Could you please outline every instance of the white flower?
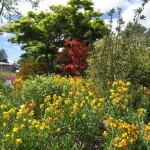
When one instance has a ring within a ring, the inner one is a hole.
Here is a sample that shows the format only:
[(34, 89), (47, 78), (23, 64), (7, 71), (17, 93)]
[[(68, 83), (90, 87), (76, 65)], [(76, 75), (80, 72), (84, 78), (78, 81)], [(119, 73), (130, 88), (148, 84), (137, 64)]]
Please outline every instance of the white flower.
[(25, 110), (25, 105), (24, 104), (19, 107), (23, 110), (24, 108)]

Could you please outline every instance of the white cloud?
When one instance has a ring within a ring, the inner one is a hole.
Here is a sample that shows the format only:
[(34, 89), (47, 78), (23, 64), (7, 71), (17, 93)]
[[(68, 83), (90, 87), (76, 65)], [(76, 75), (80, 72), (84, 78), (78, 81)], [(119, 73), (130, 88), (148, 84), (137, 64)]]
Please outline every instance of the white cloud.
[(23, 0), (22, 0), (17, 7), (18, 7), (18, 8), (22, 15), (25, 15), (29, 12), (27, 11), (33, 10), (31, 4), (30, 3)]
[(5, 32), (1, 35), (5, 38), (9, 38), (13, 36), (12, 35), (11, 33), (7, 33)]
[[(127, 23), (130, 21), (132, 22), (134, 17), (134, 10), (140, 7), (141, 7), (141, 3), (139, 2), (140, 3), (135, 3), (133, 4), (122, 13), (123, 20)], [(146, 5), (142, 13), (142, 14), (146, 16), (146, 20), (142, 20), (141, 22), (139, 19), (139, 23), (140, 23), (144, 26), (148, 28), (150, 27), (150, 17), (149, 13), (150, 7), (150, 3), (146, 4)]]
[(16, 60), (8, 60), (9, 64), (13, 64), (15, 61)]
[(61, 4), (62, 5), (66, 5), (67, 4), (67, 0), (45, 0), (40, 2), (40, 6), (39, 10), (49, 9), (49, 6), (52, 5), (57, 5)]
[[(49, 6), (52, 5), (56, 5), (61, 4), (62, 5), (66, 5), (68, 0), (42, 0), (41, 2), (40, 0), (39, 6), (36, 10), (34, 9), (35, 12), (37, 12), (49, 10)], [(28, 11), (33, 10), (31, 4), (32, 3), (27, 2), (23, 0), (22, 0), (19, 5), (19, 9), (22, 14), (25, 15), (26, 15)]]
[[(109, 0), (109, 2), (106, 2), (106, 0), (92, 0), (92, 1), (94, 4), (94, 5), (95, 10), (101, 9), (100, 10), (104, 13), (108, 12), (110, 9), (120, 7), (124, 10), (128, 8), (131, 4), (128, 0), (119, 0), (113, 1), (115, 0)], [(42, 10), (48, 10), (50, 5), (56, 5), (60, 4), (65, 5), (67, 4), (68, 0), (42, 0), (39, 5), (39, 7), (36, 11), (36, 12), (40, 12)], [(22, 13), (24, 15), (26, 15), (29, 10), (33, 10), (30, 3), (23, 0), (23, 1), (20, 2), (19, 9)]]
[(148, 3), (145, 7), (144, 11), (143, 12), (143, 13), (146, 17), (146, 19), (139, 22), (145, 26), (145, 27), (150, 28), (150, 3)]
[(100, 12), (101, 10), (104, 14), (105, 13), (112, 9), (112, 8), (117, 9), (115, 8), (120, 7), (124, 10), (128, 8), (131, 4), (126, 0), (108, 0), (110, 1), (102, 0), (93, 0), (95, 9), (100, 9)]

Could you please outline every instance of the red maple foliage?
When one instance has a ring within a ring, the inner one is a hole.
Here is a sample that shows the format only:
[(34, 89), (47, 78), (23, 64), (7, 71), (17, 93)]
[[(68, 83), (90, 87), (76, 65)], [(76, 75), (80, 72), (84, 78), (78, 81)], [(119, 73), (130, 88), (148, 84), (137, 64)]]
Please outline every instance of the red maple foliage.
[(74, 38), (70, 42), (69, 40), (65, 40), (64, 44), (64, 48), (62, 52), (59, 53), (59, 62), (60, 60), (63, 65), (60, 67), (61, 73), (62, 71), (64, 75), (77, 76), (81, 75), (81, 76), (85, 75), (85, 71), (87, 67), (87, 58), (90, 51), (90, 47), (89, 46), (85, 46), (84, 43), (81, 42)]

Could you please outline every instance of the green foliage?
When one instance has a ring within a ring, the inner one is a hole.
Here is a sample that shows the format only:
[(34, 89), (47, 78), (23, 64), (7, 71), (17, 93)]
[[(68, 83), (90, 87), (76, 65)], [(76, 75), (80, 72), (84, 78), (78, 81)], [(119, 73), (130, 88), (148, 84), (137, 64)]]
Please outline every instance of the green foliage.
[[(38, 106), (37, 106), (39, 110), (40, 103), (41, 104), (42, 104), (45, 97), (49, 95), (52, 96), (55, 94), (58, 96), (62, 95), (64, 92), (64, 94), (70, 90), (68, 89), (72, 87), (70, 87), (67, 80), (60, 82), (58, 81), (61, 81), (61, 77), (56, 78), (56, 77), (52, 75), (53, 76), (45, 77), (39, 76), (35, 76), (33, 80), (26, 80), (24, 83), (24, 85), (21, 91), (22, 99), (21, 98), (22, 103), (27, 102), (25, 101), (32, 102), (36, 102)], [(36, 112), (40, 113), (39, 111)]]

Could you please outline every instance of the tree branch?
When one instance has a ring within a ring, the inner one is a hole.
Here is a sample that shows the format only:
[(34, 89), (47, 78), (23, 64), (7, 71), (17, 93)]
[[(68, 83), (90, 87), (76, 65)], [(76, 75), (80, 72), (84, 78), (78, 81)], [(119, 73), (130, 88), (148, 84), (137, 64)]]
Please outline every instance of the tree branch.
[(2, 1), (2, 0), (0, 2), (3, 1), (2, 2), (2, 6), (0, 12), (0, 16), (1, 16), (5, 5), (4, 0)]

